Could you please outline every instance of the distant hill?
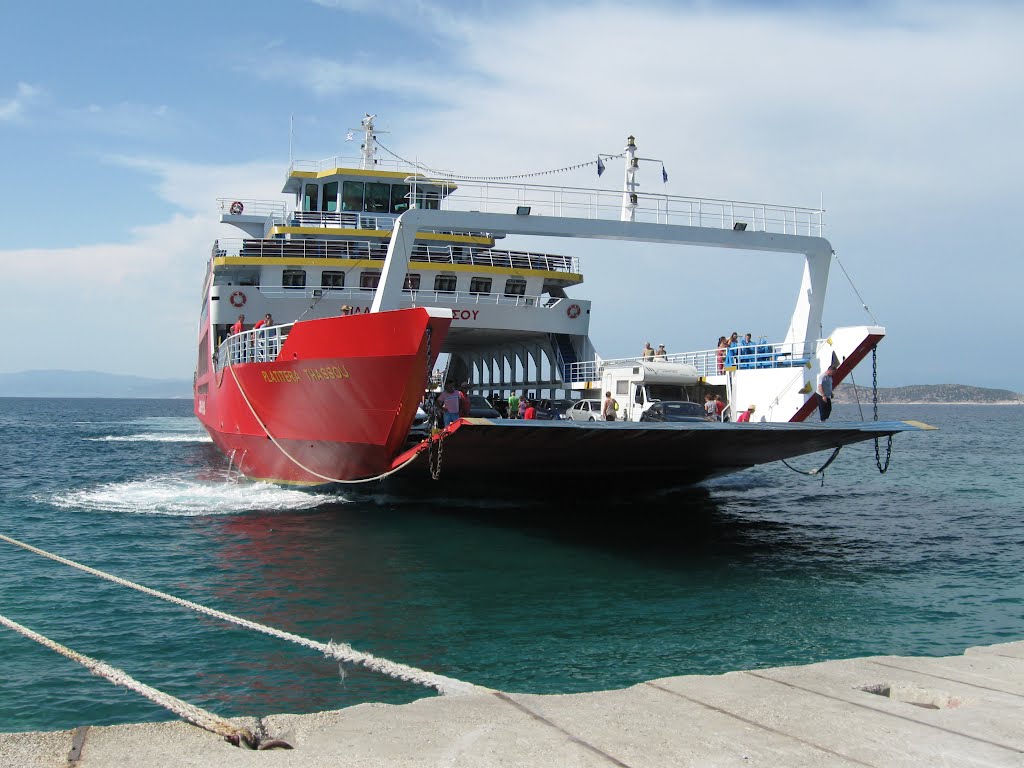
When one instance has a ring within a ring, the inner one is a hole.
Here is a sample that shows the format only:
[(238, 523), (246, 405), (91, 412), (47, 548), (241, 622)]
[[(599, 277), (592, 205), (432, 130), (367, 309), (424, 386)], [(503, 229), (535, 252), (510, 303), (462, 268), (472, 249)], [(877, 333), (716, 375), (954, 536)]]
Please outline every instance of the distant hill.
[(0, 397), (83, 397), (112, 398), (192, 398), (192, 381), (185, 379), (155, 379), (136, 376), (112, 374), (92, 371), (37, 370), (14, 373), (0, 373)]
[[(888, 404), (931, 403), (1008, 404), (1024, 404), (1024, 394), (1002, 389), (991, 389), (959, 384), (940, 384), (938, 385), (914, 385), (892, 388), (878, 387), (879, 402)], [(870, 387), (859, 386), (855, 389), (853, 385), (845, 383), (835, 390), (835, 403), (855, 403), (857, 394), (862, 403), (871, 402), (872, 394)]]

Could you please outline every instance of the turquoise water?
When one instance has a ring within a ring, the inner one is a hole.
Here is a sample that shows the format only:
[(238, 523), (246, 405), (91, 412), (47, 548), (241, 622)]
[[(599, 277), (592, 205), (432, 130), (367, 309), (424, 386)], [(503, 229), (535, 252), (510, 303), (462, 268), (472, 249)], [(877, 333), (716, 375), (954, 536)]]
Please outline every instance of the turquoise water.
[[(617, 687), (663, 676), (802, 663), (870, 654), (955, 655), (967, 646), (1024, 639), (1024, 471), (1020, 469), (1024, 408), (993, 406), (883, 406), (880, 418), (913, 418), (937, 425), (942, 431), (897, 435), (890, 473), (877, 474), (872, 444), (845, 448), (822, 484), (776, 464), (662, 498), (611, 503), (591, 498), (572, 505), (523, 501), (514, 475), (489, 504), (351, 493), (312, 494), (237, 481), (181, 401), (0, 399), (0, 533), (152, 587), (320, 641), (345, 641), (374, 654), (468, 681), (512, 691), (571, 692)], [(0, 542), (0, 613), (78, 651), (116, 665), (138, 679), (224, 716), (317, 711), (372, 701), (399, 703), (434, 694), (429, 690), (332, 662), (308, 650), (210, 619)], [(0, 628), (0, 732), (172, 719), (168, 713), (6, 628)], [(856, 408), (837, 407), (834, 419), (855, 418)], [(794, 462), (809, 469), (824, 459), (816, 455)]]

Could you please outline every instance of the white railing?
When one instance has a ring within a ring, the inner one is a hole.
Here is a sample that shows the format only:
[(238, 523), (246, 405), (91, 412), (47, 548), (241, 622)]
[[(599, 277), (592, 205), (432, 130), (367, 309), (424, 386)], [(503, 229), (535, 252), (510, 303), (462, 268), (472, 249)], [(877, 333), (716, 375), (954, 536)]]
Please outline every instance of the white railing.
[(231, 198), (217, 198), (218, 211), (222, 214), (232, 214), (232, 206), (236, 203), (241, 204), (242, 208), (241, 215), (263, 217), (272, 217), (281, 222), (285, 220), (287, 213), (287, 207), (284, 201)]
[[(529, 208), (532, 215), (559, 216), (593, 219), (619, 219), (624, 192), (584, 188), (474, 181), (455, 177), (451, 179), (426, 179), (426, 183), (442, 186), (441, 208), (447, 210), (461, 210), (511, 214), (521, 208)], [(824, 209), (750, 202), (656, 194), (638, 194), (635, 217), (637, 221), (726, 229), (740, 229), (793, 235), (822, 236)], [(410, 177), (406, 180), (414, 187), (425, 180)], [(457, 188), (457, 192), (445, 197), (449, 190)]]
[[(362, 169), (363, 161), (360, 156), (347, 156), (337, 155), (320, 160), (293, 160), (287, 172), (289, 178), (294, 171), (302, 171), (320, 173), (338, 168), (353, 169)], [(376, 157), (372, 169), (398, 171), (410, 173), (420, 173), (421, 170), (404, 161)], [(429, 173), (444, 172), (443, 168)]]
[(254, 362), (272, 362), (276, 360), (293, 324), (285, 324), (246, 331), (226, 338), (218, 347), (215, 358), (215, 367), (218, 371), (227, 365)]
[[(385, 260), (387, 252), (387, 242), (377, 242), (317, 239), (268, 240), (225, 238), (214, 242), (214, 256), (273, 258)], [(419, 244), (414, 247), (409, 268), (414, 269), (416, 261), (437, 264), (460, 264), (581, 274), (580, 258), (534, 252), (490, 249), (454, 245), (436, 246)]]
[[(501, 293), (481, 293), (465, 291), (443, 291), (419, 289), (414, 290), (406, 289), (402, 295), (415, 306), (429, 306), (459, 304), (481, 304), (520, 307), (531, 307), (548, 308), (569, 300), (537, 295), (508, 295)], [(325, 296), (333, 300), (338, 299), (366, 303), (371, 303), (374, 296), (375, 288), (363, 288), (355, 286), (339, 288), (304, 286), (300, 287), (282, 286), (259, 286), (257, 289), (261, 295), (271, 298), (293, 298), (318, 299)]]
[(823, 341), (803, 343), (767, 342), (762, 340), (748, 345), (739, 344), (723, 351), (720, 356), (718, 349), (668, 354), (662, 357), (650, 358), (636, 357), (584, 361), (568, 364), (565, 373), (567, 383), (589, 381), (599, 381), (607, 368), (622, 367), (648, 362), (682, 363), (694, 366), (699, 376), (713, 376), (733, 370), (772, 368), (787, 368), (804, 366), (813, 356), (813, 352)]

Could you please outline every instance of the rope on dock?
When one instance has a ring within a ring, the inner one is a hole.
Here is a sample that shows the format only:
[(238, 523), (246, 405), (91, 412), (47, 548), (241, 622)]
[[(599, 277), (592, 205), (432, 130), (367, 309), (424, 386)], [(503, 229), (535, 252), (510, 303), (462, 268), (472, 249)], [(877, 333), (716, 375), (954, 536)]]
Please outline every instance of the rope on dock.
[(189, 723), (221, 736), (236, 746), (244, 745), (252, 749), (259, 748), (259, 741), (248, 729), (236, 727), (226, 720), (204, 709), (162, 692), (135, 679), (123, 671), (91, 657), (79, 653), (28, 628), (0, 614), (1, 624), (86, 667), (93, 674), (104, 678), (117, 685), (133, 691), (174, 713)]
[(490, 691), (483, 687), (388, 660), (355, 649), (347, 643), (323, 643), (252, 621), (162, 592), (62, 557), (1, 534), (0, 539), (47, 558), (169, 602), (183, 606), (212, 617), (319, 651), (329, 658), (341, 662), (357, 664), (390, 677), (432, 688), (444, 695), (461, 695)]

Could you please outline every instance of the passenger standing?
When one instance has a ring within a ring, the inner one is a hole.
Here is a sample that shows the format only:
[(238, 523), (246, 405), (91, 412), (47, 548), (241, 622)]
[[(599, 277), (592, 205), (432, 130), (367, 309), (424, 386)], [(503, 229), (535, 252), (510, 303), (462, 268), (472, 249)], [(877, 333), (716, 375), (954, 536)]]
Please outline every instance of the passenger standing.
[(520, 399), (517, 411), (519, 420), (525, 418), (525, 413), (527, 406), (529, 403), (529, 399), (525, 395)]
[(244, 314), (240, 314), (237, 321), (231, 327), (230, 331), (231, 335), (237, 335), (242, 333), (244, 329), (244, 324), (245, 318)]
[(750, 405), (747, 410), (740, 414), (737, 419), (737, 423), (744, 423), (749, 422), (752, 415), (756, 409), (755, 405)]
[(724, 371), (724, 360), (728, 343), (728, 339), (724, 336), (720, 336), (717, 347), (716, 355), (717, 361), (717, 373), (721, 375)]
[(536, 410), (530, 400), (523, 400), (526, 406), (524, 410), (523, 417), (526, 420), (536, 420)]
[(710, 393), (705, 394), (705, 402), (704, 407), (707, 419), (711, 421), (718, 421), (718, 415), (714, 396)]
[(664, 344), (659, 344), (654, 356), (654, 360), (659, 361), (667, 361), (667, 353)]
[(605, 399), (602, 405), (601, 413), (602, 417), (605, 421), (615, 421), (617, 417), (616, 414), (616, 410), (618, 405), (617, 401), (613, 398), (610, 391), (606, 391)]
[(463, 383), (459, 389), (458, 393), (459, 399), (459, 404), (458, 415), (461, 417), (469, 417), (471, 414), (471, 403), (468, 393), (469, 383)]
[(446, 428), (459, 419), (459, 408), (460, 400), (459, 393), (455, 391), (454, 384), (450, 381), (445, 384), (444, 391), (438, 395), (436, 400), (443, 414), (444, 421), (443, 426)]
[(256, 322), (253, 329), (259, 329), (264, 327), (268, 327), (273, 325), (272, 315), (268, 312), (264, 317), (264, 318)]
[(722, 421), (728, 421), (728, 418), (724, 416), (724, 412), (726, 408), (726, 404), (721, 399), (721, 395), (715, 394), (715, 405), (718, 417)]
[(514, 391), (508, 396), (508, 410), (507, 414), (509, 419), (514, 419), (519, 417), (519, 408), (520, 400), (518, 394)]
[(645, 346), (642, 353), (642, 360), (647, 361), (653, 359), (655, 354), (655, 350), (651, 346), (649, 341), (645, 343)]
[(819, 411), (820, 421), (825, 422), (829, 417), (832, 410), (833, 384), (833, 377), (835, 372), (833, 366), (829, 365), (820, 378), (817, 393), (819, 397), (819, 402), (818, 407)]

